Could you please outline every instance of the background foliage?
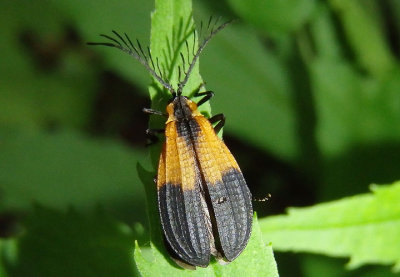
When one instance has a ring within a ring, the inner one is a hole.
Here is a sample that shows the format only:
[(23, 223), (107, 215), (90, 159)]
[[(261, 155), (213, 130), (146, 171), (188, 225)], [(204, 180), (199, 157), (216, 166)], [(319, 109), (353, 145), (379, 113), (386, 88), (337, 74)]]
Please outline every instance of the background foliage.
[[(364, 206), (364, 218), (382, 218), (390, 214), (394, 233), (398, 232), (399, 215), (397, 201), (398, 185), (390, 189), (378, 189), (367, 195), (370, 183), (388, 184), (400, 178), (400, 78), (399, 61), (400, 3), (395, 0), (304, 0), (300, 1), (258, 0), (246, 1), (228, 0), (224, 1), (193, 1), (195, 20), (207, 20), (211, 14), (241, 19), (216, 37), (209, 45), (200, 59), (200, 71), (209, 88), (217, 93), (211, 103), (213, 113), (224, 112), (227, 118), (224, 139), (238, 160), (254, 195), (260, 198), (271, 192), (272, 200), (255, 204), (266, 243), (272, 242), (281, 276), (391, 276), (395, 259), (388, 262), (371, 259), (364, 266), (348, 271), (345, 267), (352, 253), (339, 251), (339, 242), (335, 239), (328, 247), (322, 244), (328, 237), (314, 236), (308, 245), (296, 245), (274, 235), (293, 229), (293, 214), (302, 219), (295, 222), (299, 227), (315, 227), (307, 213), (318, 219), (319, 228), (333, 219), (356, 221), (339, 215), (357, 214)], [(144, 146), (148, 117), (142, 114), (141, 108), (150, 105), (147, 89), (150, 79), (146, 71), (129, 57), (111, 49), (91, 49), (84, 42), (96, 40), (98, 33), (108, 33), (113, 29), (127, 33), (149, 45), (151, 1), (20, 1), (1, 1), (0, 22), (2, 27), (0, 74), (0, 276), (26, 276), (28, 272), (41, 276), (131, 276), (137, 273), (133, 258), (134, 240), (138, 241), (144, 255), (149, 244), (144, 188), (138, 176), (137, 163), (149, 164), (150, 157)], [(331, 203), (332, 209), (316, 206), (307, 210), (291, 210), (288, 220), (266, 216), (283, 213), (289, 206), (307, 206), (362, 193), (352, 202), (346, 199)], [(384, 241), (386, 229), (376, 232), (381, 226), (366, 229), (378, 241)], [(383, 242), (383, 257), (397, 255), (391, 242)], [(366, 241), (356, 232), (349, 240)], [(319, 254), (339, 256), (343, 258), (329, 258)], [(363, 252), (371, 252), (372, 242)], [(287, 250), (304, 252), (290, 254)]]

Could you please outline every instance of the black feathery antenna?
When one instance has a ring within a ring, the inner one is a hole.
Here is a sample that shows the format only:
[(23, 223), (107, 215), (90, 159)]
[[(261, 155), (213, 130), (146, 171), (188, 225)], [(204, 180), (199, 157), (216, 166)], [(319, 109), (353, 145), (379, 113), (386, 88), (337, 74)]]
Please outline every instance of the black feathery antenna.
[[(171, 84), (167, 82), (163, 79), (163, 75), (160, 69), (158, 58), (156, 58), (156, 63), (155, 63), (150, 51), (150, 47), (147, 47), (147, 55), (144, 51), (139, 41), (136, 39), (136, 46), (130, 39), (126, 33), (124, 33), (125, 39), (117, 32), (113, 30), (113, 33), (117, 38), (102, 34), (99, 36), (101, 36), (111, 41), (112, 42), (89, 42), (86, 44), (97, 46), (99, 45), (104, 46), (114, 47), (121, 50), (126, 53), (133, 57), (141, 63), (160, 84), (170, 91), (172, 95), (177, 95)], [(159, 73), (156, 72), (157, 69)]]
[[(224, 23), (223, 23), (216, 28), (218, 22), (220, 18), (217, 18), (212, 26), (209, 34), (202, 42), (199, 46), (195, 54), (193, 50), (193, 57), (190, 63), (188, 62), (189, 66), (187, 71), (184, 71), (185, 75), (185, 78), (181, 81), (179, 80), (177, 92), (177, 95), (181, 95), (183, 89), (186, 84), (193, 69), (199, 57), (199, 56), (213, 36), (214, 36), (232, 22), (233, 20), (228, 21)], [(208, 28), (209, 30), (212, 20), (212, 16), (211, 16), (208, 22), (207, 30)], [(201, 23), (201, 27), (199, 37), (201, 36), (201, 31), (202, 33), (203, 25), (201, 21)], [(194, 31), (194, 42), (192, 43), (195, 43), (196, 35), (196, 31)], [(181, 54), (182, 61), (184, 62), (183, 55)]]
[[(180, 65), (178, 68), (179, 74), (177, 91), (175, 91), (171, 84), (165, 79), (161, 70), (158, 57), (155, 58), (155, 63), (149, 47), (146, 48), (148, 54), (146, 54), (138, 40), (136, 40), (136, 45), (132, 42), (126, 33), (124, 33), (125, 40), (118, 32), (113, 30), (112, 32), (117, 38), (103, 34), (99, 35), (109, 40), (109, 42), (89, 42), (86, 44), (97, 46), (99, 45), (113, 47), (119, 49), (133, 57), (140, 62), (161, 85), (171, 92), (172, 96), (181, 95), (184, 87), (187, 83), (190, 75), (201, 53), (210, 40), (214, 36), (232, 22), (232, 20), (226, 22), (220, 25), (216, 28), (219, 18), (216, 19), (212, 25), (212, 15), (207, 23), (207, 30), (209, 30), (209, 35), (204, 39), (195, 52), (196, 36), (199, 42), (202, 35), (203, 27), (203, 22), (200, 23), (200, 33), (197, 33), (195, 29), (193, 32), (193, 44), (192, 53), (193, 57), (189, 64), (189, 49), (188, 42), (185, 41), (187, 56), (187, 60), (185, 61), (184, 55), (180, 52), (180, 56), (183, 64), (182, 67), (182, 72)], [(184, 73), (184, 77), (181, 82), (181, 74)], [(186, 61), (189, 69), (186, 70)]]

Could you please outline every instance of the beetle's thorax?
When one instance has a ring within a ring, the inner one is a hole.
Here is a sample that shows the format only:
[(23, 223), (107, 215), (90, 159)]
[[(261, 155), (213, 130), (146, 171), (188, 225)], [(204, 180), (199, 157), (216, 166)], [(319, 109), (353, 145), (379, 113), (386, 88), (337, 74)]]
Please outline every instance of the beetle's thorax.
[(196, 103), (184, 96), (176, 96), (172, 101), (167, 107), (166, 109), (168, 116), (168, 118), (167, 123), (173, 121), (186, 121), (191, 119), (196, 116), (201, 116)]

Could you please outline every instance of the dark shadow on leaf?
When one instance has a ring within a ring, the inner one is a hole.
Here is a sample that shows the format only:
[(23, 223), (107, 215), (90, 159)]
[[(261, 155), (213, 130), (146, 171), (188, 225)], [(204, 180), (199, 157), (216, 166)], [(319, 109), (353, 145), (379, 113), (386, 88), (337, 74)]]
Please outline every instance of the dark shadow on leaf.
[(330, 160), (325, 161), (323, 165), (324, 184), (321, 197), (323, 201), (341, 198), (345, 196), (368, 192), (370, 183), (386, 184), (394, 181), (400, 179), (400, 143), (396, 141), (388, 142), (368, 145), (356, 145), (348, 152), (340, 156)]
[(303, 60), (299, 51), (298, 47), (292, 46), (296, 50), (289, 58), (288, 63), (289, 73), (291, 80), (293, 94), (293, 106), (296, 113), (297, 125), (297, 135), (299, 144), (299, 148), (301, 152), (298, 164), (301, 169), (305, 174), (304, 175), (308, 180), (303, 184), (307, 187), (301, 188), (309, 193), (309, 198), (315, 201), (315, 188), (319, 182), (320, 177), (321, 155), (319, 151), (315, 137), (315, 130), (317, 121), (310, 80), (307, 66)]
[(67, 212), (62, 212), (39, 206), (35, 206), (32, 213), (24, 219), (25, 231), (17, 241), (17, 258), (12, 263), (5, 261), (5, 268), (9, 276), (105, 276), (138, 276), (133, 260), (134, 238), (132, 230), (101, 211), (96, 211), (89, 215), (83, 215), (71, 209)]

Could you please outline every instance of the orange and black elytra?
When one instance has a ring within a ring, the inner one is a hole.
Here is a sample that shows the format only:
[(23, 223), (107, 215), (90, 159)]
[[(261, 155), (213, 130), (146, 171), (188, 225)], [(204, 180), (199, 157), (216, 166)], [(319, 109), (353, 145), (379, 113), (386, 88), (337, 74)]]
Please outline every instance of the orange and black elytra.
[[(166, 243), (171, 255), (181, 263), (193, 266), (207, 267), (210, 262), (210, 255), (215, 256), (217, 260), (228, 262), (232, 261), (243, 251), (247, 244), (251, 233), (253, 212), (252, 205), (252, 197), (238, 164), (222, 140), (217, 135), (218, 130), (223, 127), (225, 120), (224, 116), (220, 114), (207, 119), (199, 112), (198, 107), (212, 97), (212, 92), (197, 92), (195, 96), (204, 96), (197, 104), (187, 97), (182, 95), (182, 91), (199, 56), (205, 46), (214, 35), (225, 27), (230, 22), (226, 22), (211, 30), (199, 46), (190, 63), (188, 58), (187, 70), (183, 70), (184, 76), (183, 80), (179, 79), (176, 90), (164, 79), (158, 64), (158, 59), (154, 60), (149, 49), (146, 54), (139, 42), (133, 43), (126, 34), (121, 35), (113, 30), (115, 37), (104, 35), (109, 41), (98, 43), (87, 43), (91, 45), (102, 45), (115, 47), (129, 54), (143, 64), (154, 78), (173, 95), (166, 109), (166, 113), (149, 109), (143, 109), (148, 113), (167, 116), (164, 130), (166, 139), (160, 156), (158, 168), (157, 183), (158, 206)], [(147, 134), (154, 135), (161, 130), (147, 130)], [(183, 65), (186, 61), (181, 53)], [(215, 128), (211, 125), (218, 122)], [(198, 34), (194, 31), (194, 38)]]

